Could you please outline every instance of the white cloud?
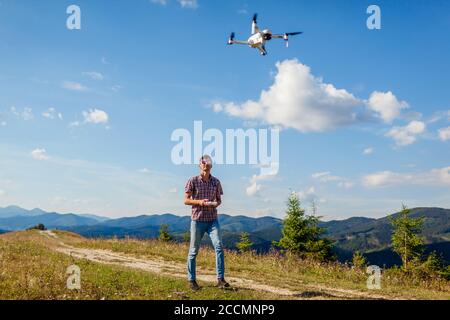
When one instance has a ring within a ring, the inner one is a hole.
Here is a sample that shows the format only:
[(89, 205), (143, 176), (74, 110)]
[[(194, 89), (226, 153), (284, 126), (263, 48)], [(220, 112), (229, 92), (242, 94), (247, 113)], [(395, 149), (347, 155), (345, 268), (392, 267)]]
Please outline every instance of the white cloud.
[(323, 79), (312, 74), (310, 68), (295, 59), (275, 63), (277, 71), (274, 77), (274, 82), (270, 88), (262, 91), (258, 100), (249, 100), (243, 103), (227, 102), (217, 102), (210, 104), (215, 112), (224, 112), (232, 116), (248, 120), (257, 120), (271, 125), (295, 129), (301, 132), (321, 132), (351, 125), (377, 118), (389, 122), (399, 116), (401, 110), (409, 106), (406, 102), (398, 100), (392, 92), (374, 92), (368, 100), (359, 99), (345, 89), (339, 89), (332, 84), (324, 83)]
[(412, 144), (417, 141), (417, 136), (421, 134), (425, 131), (426, 127), (425, 123), (420, 121), (411, 121), (408, 125), (401, 127), (395, 127), (390, 130), (385, 136), (393, 138), (397, 146), (404, 146)]
[(173, 189), (172, 187), (169, 191), (169, 193), (177, 193), (178, 191), (178, 190), (175, 186)]
[(378, 187), (398, 185), (415, 185), (438, 186), (450, 186), (450, 167), (444, 167), (430, 170), (426, 172), (412, 173), (398, 173), (390, 171), (384, 171), (364, 176), (362, 182), (365, 187)]
[(214, 112), (218, 113), (224, 111), (224, 105), (220, 104), (222, 103), (216, 102), (218, 103), (213, 103), (212, 106)]
[(69, 122), (69, 127), (76, 127), (81, 125), (82, 124), (78, 121), (74, 121), (70, 123)]
[[(34, 160), (29, 153), (33, 148), (27, 151), (26, 157), (8, 158), (0, 157), (0, 165), (9, 163), (13, 160), (17, 161), (15, 166), (16, 171), (11, 171), (7, 176), (16, 172), (25, 172), (30, 173), (20, 177), (15, 181), (8, 182), (4, 180), (5, 172), (0, 173), (0, 189), (7, 191), (6, 196), (14, 202), (29, 208), (39, 207), (44, 210), (51, 212), (95, 212), (102, 215), (122, 217), (127, 215), (134, 216), (139, 213), (163, 212), (182, 212), (186, 209), (183, 204), (173, 200), (173, 196), (167, 192), (170, 188), (177, 187), (184, 178), (168, 172), (152, 171), (152, 180), (135, 170), (113, 164), (91, 162), (75, 158), (62, 158), (57, 155), (49, 154), (50, 158), (46, 161), (40, 161)], [(39, 173), (36, 170), (44, 170), (46, 178), (38, 181)], [(54, 205), (50, 202), (56, 197), (60, 197), (61, 203)], [(17, 194), (18, 186), (23, 184), (23, 188)], [(35, 189), (36, 185), (41, 188), (38, 193)], [(68, 174), (53, 174), (64, 171)], [(31, 168), (30, 164), (35, 170), (26, 170)], [(62, 198), (68, 199), (67, 203)], [(29, 162), (33, 160), (35, 164)]]
[(11, 112), (12, 113), (16, 116), (26, 121), (28, 121), (34, 119), (34, 116), (31, 108), (25, 108), (21, 111), (16, 108), (14, 106), (10, 108)]
[(314, 186), (309, 188), (305, 190), (301, 191), (300, 190), (297, 194), (298, 196), (301, 201), (311, 201), (316, 199), (317, 197)]
[(48, 119), (50, 119), (52, 120), (57, 118), (61, 120), (63, 119), (62, 113), (58, 112), (57, 112), (55, 108), (50, 108), (48, 109), (42, 113), (42, 116)]
[(259, 182), (273, 179), (277, 175), (273, 174), (261, 174), (257, 175), (254, 175), (250, 178), (249, 185), (246, 189), (246, 192), (247, 196), (251, 197), (255, 196), (259, 196), (259, 192), (261, 191), (262, 187), (260, 183)]
[(433, 116), (425, 122), (428, 124), (432, 124), (441, 120), (442, 118), (442, 116), (440, 115), (433, 115)]
[(378, 115), (383, 121), (387, 123), (391, 123), (394, 119), (400, 116), (401, 110), (409, 107), (407, 102), (403, 101), (399, 101), (393, 93), (389, 91), (385, 93), (374, 91), (367, 102), (367, 106), (378, 114)]
[(312, 174), (312, 178), (317, 179), (322, 182), (324, 182), (337, 181), (341, 179), (340, 177), (334, 176), (329, 172), (318, 172), (320, 173), (316, 173)]
[(62, 83), (62, 87), (65, 89), (73, 91), (80, 91), (78, 92), (86, 91), (89, 89), (80, 83), (69, 81), (65, 81)]
[(3, 121), (4, 115), (3, 117), (2, 113), (0, 113), (0, 127), (6, 126), (7, 124), (7, 123), (4, 119)]
[(198, 7), (198, 1), (196, 0), (178, 0), (182, 8), (186, 8), (195, 9)]
[(373, 154), (374, 150), (374, 148), (370, 147), (366, 148), (363, 150), (363, 155), (369, 155)]
[(274, 83), (268, 90), (262, 91), (259, 101), (250, 100), (240, 105), (233, 103), (217, 103), (212, 106), (216, 112), (223, 111), (233, 116), (249, 120), (260, 120), (272, 125), (277, 125), (287, 128), (293, 128), (303, 132), (315, 131), (319, 132), (350, 124), (356, 122), (356, 107), (361, 106), (362, 102), (346, 91), (337, 89), (333, 85), (324, 83), (321, 78), (313, 76), (309, 67), (294, 59), (276, 63), (278, 71)]
[(120, 85), (113, 85), (111, 88), (111, 89), (113, 92), (117, 92), (121, 90), (122, 88), (122, 86)]
[[(69, 127), (77, 127), (81, 126), (85, 124), (107, 124), (109, 120), (109, 116), (108, 115), (105, 111), (94, 108), (95, 109), (90, 109), (87, 111), (83, 111), (82, 113), (84, 120), (83, 122), (78, 121), (74, 121), (69, 124)], [(109, 125), (104, 128), (109, 129)]]
[(82, 75), (91, 78), (92, 80), (96, 80), (99, 81), (104, 80), (104, 78), (103, 74), (100, 73), (95, 71), (91, 71), (87, 72), (83, 72)]
[(338, 184), (339, 187), (342, 188), (349, 189), (353, 187), (354, 185), (354, 183), (350, 181), (340, 181)]
[(104, 123), (108, 123), (109, 118), (108, 114), (104, 111), (97, 109), (91, 109), (88, 111), (83, 111), (84, 122), (86, 123), (99, 124)]
[(380, 172), (372, 174), (366, 175), (363, 179), (363, 185), (370, 187), (384, 186), (387, 185), (400, 184), (405, 181), (407, 180), (411, 180), (413, 175), (409, 175), (396, 173), (389, 171), (382, 171), (384, 172)]
[(312, 174), (312, 178), (324, 183), (332, 182), (336, 182), (338, 186), (339, 187), (348, 189), (352, 187), (355, 184), (348, 179), (343, 177), (337, 176), (332, 175), (330, 172), (319, 172), (317, 173)]
[(450, 140), (450, 127), (445, 127), (447, 128), (443, 128), (438, 131), (440, 140), (445, 141)]
[(149, 174), (151, 172), (148, 168), (144, 168), (138, 171), (142, 173)]
[(150, 0), (151, 3), (159, 5), (163, 5), (163, 6), (167, 5), (168, 1), (166, 0)]
[(325, 203), (327, 199), (321, 198), (317, 195), (315, 187), (312, 186), (308, 188), (307, 189), (296, 192), (296, 193), (298, 197), (301, 202), (306, 202), (311, 203), (313, 202), (318, 203), (316, 202)]
[(6, 192), (4, 190), (0, 189), (0, 196), (2, 196), (6, 194)]
[(46, 150), (41, 148), (37, 148), (39, 149), (32, 150), (30, 154), (33, 159), (42, 161), (43, 160), (47, 160), (51, 158), (47, 155), (47, 154)]
[(246, 194), (250, 197), (252, 197), (258, 194), (261, 189), (261, 185), (254, 181), (255, 182), (251, 182), (251, 183), (246, 189)]
[(450, 110), (445, 110), (447, 111), (440, 111), (436, 112), (426, 121), (428, 125), (429, 124), (430, 124), (438, 122), (442, 120), (445, 120), (450, 121)]
[(101, 63), (105, 65), (109, 65), (110, 64), (108, 60), (107, 61), (106, 57), (102, 57), (101, 59)]
[(402, 114), (400, 118), (405, 121), (409, 122), (415, 120), (422, 120), (423, 118), (423, 114), (419, 112), (415, 111), (410, 111), (412, 112), (404, 113)]

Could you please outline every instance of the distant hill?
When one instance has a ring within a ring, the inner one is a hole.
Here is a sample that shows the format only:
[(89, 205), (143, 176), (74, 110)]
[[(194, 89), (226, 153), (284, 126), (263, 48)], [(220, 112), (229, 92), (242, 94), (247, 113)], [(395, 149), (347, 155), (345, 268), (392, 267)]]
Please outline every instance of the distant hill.
[[(369, 262), (373, 264), (390, 266), (401, 263), (397, 255), (390, 248), (392, 227), (387, 216), (379, 219), (357, 218), (352, 218), (341, 221), (331, 221), (320, 224), (327, 229), (327, 235), (336, 241), (336, 253), (341, 261), (350, 260), (355, 250), (364, 253)], [(425, 251), (430, 252), (436, 250), (448, 262), (450, 262), (450, 210), (439, 208), (415, 208), (411, 210), (411, 217), (415, 218), (422, 217), (426, 217), (422, 232), (422, 235), (425, 241)], [(397, 216), (397, 213), (391, 216)]]
[(46, 214), (38, 215), (25, 216), (19, 215), (0, 219), (0, 229), (11, 231), (22, 230), (36, 225), (40, 223), (44, 224), (48, 228), (64, 228), (83, 225), (92, 225), (98, 223), (98, 221), (94, 219), (85, 217), (78, 216), (74, 214), (65, 214), (63, 215), (55, 213), (44, 213)]
[(84, 217), (90, 218), (96, 220), (100, 222), (102, 222), (110, 220), (110, 218), (96, 215), (92, 214), (78, 214), (79, 216)]
[[(72, 231), (84, 236), (93, 238), (130, 237), (143, 239), (158, 238), (160, 226), (164, 224), (168, 224), (170, 233), (174, 236), (175, 240), (182, 241), (185, 233), (189, 230), (190, 222), (190, 216), (180, 216), (169, 214), (145, 215), (115, 219), (110, 219), (94, 215), (86, 215), (48, 213), (38, 209), (28, 211), (18, 207), (13, 206), (5, 208), (0, 208), (0, 230), (11, 231), (25, 229), (42, 222), (47, 228)], [(365, 254), (370, 263), (391, 265), (399, 262), (398, 256), (391, 251), (389, 247), (391, 239), (392, 227), (387, 217), (376, 219), (361, 217), (354, 217), (344, 220), (323, 222), (319, 224), (327, 230), (326, 235), (335, 241), (335, 252), (341, 261), (349, 260), (357, 250)], [(272, 217), (255, 218), (244, 216), (235, 216), (219, 214), (224, 246), (233, 250), (242, 232), (248, 232), (256, 250), (264, 253), (269, 250), (273, 240), (279, 240), (281, 236), (282, 220)], [(434, 208), (413, 208), (412, 217), (426, 216), (422, 234), (428, 251), (436, 250), (442, 254), (446, 261), (450, 262), (450, 209)], [(204, 243), (210, 243), (205, 235)]]
[(178, 216), (171, 214), (164, 214), (160, 215), (156, 214), (157, 215), (143, 215), (135, 217), (128, 217), (105, 221), (99, 225), (109, 227), (115, 227), (131, 229), (138, 229), (143, 227), (152, 225), (159, 226), (163, 224), (168, 224), (171, 231), (175, 231), (186, 230), (190, 223), (190, 216)]
[(321, 226), (326, 228), (328, 233), (331, 234), (344, 234), (354, 229), (359, 227), (370, 223), (376, 221), (376, 219), (374, 219), (363, 217), (351, 217), (351, 218), (344, 220), (339, 220), (337, 221), (335, 220), (327, 222), (321, 222)]
[[(322, 223), (323, 227), (327, 228), (328, 235), (337, 241), (337, 246), (343, 250), (354, 251), (367, 251), (384, 249), (390, 245), (392, 230), (388, 217), (384, 217), (379, 219), (353, 218), (341, 221), (333, 221)], [(411, 217), (416, 218), (423, 216), (426, 217), (422, 233), (427, 243), (443, 242), (450, 241), (450, 210), (439, 208), (415, 208), (411, 210)], [(397, 212), (394, 216), (398, 216)]]
[[(384, 266), (401, 265), (401, 260), (399, 256), (389, 248), (381, 250), (366, 252), (365, 255), (368, 261), (372, 264), (380, 266)], [(450, 240), (445, 242), (441, 242), (426, 244), (425, 247), (425, 254), (430, 254), (428, 253), (434, 252), (438, 253), (445, 262), (450, 263)]]
[[(51, 213), (62, 215), (64, 214), (53, 212), (47, 212), (38, 208), (30, 210), (25, 209), (18, 206), (7, 206), (9, 207), (0, 208), (0, 219), (4, 218), (17, 217), (19, 216), (24, 217), (38, 216), (46, 214)], [(97, 215), (91, 214), (74, 214), (79, 216), (93, 219), (99, 221), (105, 221), (109, 220), (109, 218)]]
[[(116, 236), (120, 238), (128, 236), (138, 238), (153, 238), (158, 237), (160, 226), (166, 223), (169, 227), (169, 231), (177, 240), (181, 241), (185, 233), (190, 229), (191, 216), (178, 216), (171, 214), (164, 214), (160, 215), (144, 215), (136, 217), (123, 218), (107, 221), (93, 225), (87, 226), (75, 226), (63, 229), (71, 231), (87, 237), (100, 237), (107, 238)], [(220, 214), (219, 219), (221, 227), (224, 246), (228, 248), (235, 248), (235, 244), (239, 239), (241, 232), (248, 232), (256, 250), (261, 251), (267, 251), (270, 247), (273, 240), (278, 240), (281, 236), (281, 220), (276, 218), (270, 217), (254, 218), (243, 216), (231, 216), (224, 214)], [(206, 236), (203, 241), (207, 243)]]
[(41, 215), (46, 213), (48, 213), (40, 209), (27, 210), (17, 206), (9, 206), (4, 208), (0, 208), (0, 219), (3, 218), (15, 217), (20, 216), (36, 216)]

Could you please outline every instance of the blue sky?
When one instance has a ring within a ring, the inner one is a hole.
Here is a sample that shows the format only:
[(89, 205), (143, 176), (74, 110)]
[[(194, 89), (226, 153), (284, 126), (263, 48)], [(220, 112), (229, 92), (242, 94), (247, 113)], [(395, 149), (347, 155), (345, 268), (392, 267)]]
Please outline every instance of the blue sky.
[[(170, 212), (185, 216), (190, 210), (182, 204), (184, 182), (198, 172), (195, 165), (173, 165), (170, 153), (175, 144), (170, 138), (173, 131), (181, 127), (192, 131), (196, 120), (202, 120), (204, 129), (280, 128), (280, 167), (277, 176), (263, 176), (253, 165), (216, 165), (212, 173), (221, 179), (225, 191), (222, 213), (283, 217), (286, 199), (291, 191), (297, 192), (308, 211), (314, 199), (320, 213), (326, 220), (360, 216), (380, 217), (400, 209), (402, 201), (409, 206), (431, 206), (450, 207), (450, 31), (450, 4), (446, 1), (342, 1), (154, 1), (146, 0), (124, 1), (52, 1), (0, 0), (0, 206), (14, 205), (60, 212), (93, 213), (113, 217)], [(243, 41), (249, 36), (251, 15), (258, 11), (260, 27), (269, 27), (273, 32), (304, 31), (303, 35), (293, 38), (287, 50), (281, 40), (268, 43), (269, 56), (261, 57), (257, 51), (243, 46), (226, 46), (227, 37), (232, 30)], [(81, 7), (81, 30), (66, 29), (67, 7), (72, 4)], [(366, 7), (376, 3), (381, 9), (381, 30), (368, 30)]]

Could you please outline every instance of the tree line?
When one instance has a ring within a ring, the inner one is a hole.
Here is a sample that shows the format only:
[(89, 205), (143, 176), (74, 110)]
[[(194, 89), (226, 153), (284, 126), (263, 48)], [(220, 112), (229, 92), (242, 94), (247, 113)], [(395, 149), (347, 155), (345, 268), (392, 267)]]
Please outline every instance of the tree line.
[[(334, 241), (326, 236), (326, 230), (318, 225), (322, 217), (316, 215), (316, 208), (314, 204), (312, 214), (308, 215), (301, 205), (300, 199), (295, 192), (288, 197), (286, 213), (283, 223), (281, 240), (272, 242), (273, 248), (285, 254), (289, 254), (302, 259), (311, 259), (323, 263), (336, 261), (336, 256), (333, 252)], [(388, 217), (393, 229), (391, 237), (391, 249), (401, 258), (402, 264), (397, 268), (405, 273), (416, 272), (441, 276), (450, 279), (450, 269), (436, 251), (425, 255), (424, 246), (424, 240), (420, 233), (426, 218), (414, 218), (410, 217), (411, 211), (403, 204), (399, 214)], [(239, 241), (235, 245), (237, 250), (242, 253), (251, 251), (253, 245), (248, 232), (241, 232)], [(354, 268), (361, 269), (367, 267), (368, 263), (363, 253), (356, 251), (353, 255), (351, 263)], [(169, 241), (173, 239), (168, 230), (168, 225), (161, 225), (159, 240), (164, 241)], [(185, 242), (189, 242), (189, 233), (187, 232), (182, 236)]]

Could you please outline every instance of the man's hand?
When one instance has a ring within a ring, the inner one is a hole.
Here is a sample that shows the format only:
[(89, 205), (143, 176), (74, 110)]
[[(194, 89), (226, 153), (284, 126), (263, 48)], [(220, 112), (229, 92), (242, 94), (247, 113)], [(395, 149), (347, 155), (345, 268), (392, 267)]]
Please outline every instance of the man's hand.
[(216, 201), (216, 203), (213, 202), (208, 199), (198, 200), (191, 199), (192, 194), (190, 193), (185, 193), (185, 197), (184, 201), (185, 205), (201, 206), (204, 207), (216, 208), (221, 205), (221, 201)]
[(198, 200), (198, 205), (201, 206), (206, 206), (204, 207), (208, 206), (205, 204), (210, 201), (208, 199), (204, 199), (202, 200)]

